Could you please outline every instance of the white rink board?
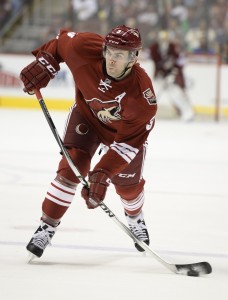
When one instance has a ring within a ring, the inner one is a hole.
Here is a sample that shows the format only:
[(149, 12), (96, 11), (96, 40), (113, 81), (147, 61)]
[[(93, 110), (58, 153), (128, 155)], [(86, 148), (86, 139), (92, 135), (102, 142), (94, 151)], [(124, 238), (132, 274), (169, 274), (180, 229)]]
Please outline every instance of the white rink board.
[[(192, 105), (199, 105), (212, 106), (215, 104), (216, 84), (216, 70), (215, 65), (209, 64), (208, 65), (204, 64), (194, 64), (188, 65), (187, 63), (185, 71), (188, 87), (188, 91)], [(70, 72), (65, 64), (61, 64), (61, 70), (54, 80), (51, 81), (45, 91), (45, 98), (73, 100), (75, 91), (73, 79)], [(0, 54), (0, 63), (1, 67), (0, 76), (3, 76), (6, 74), (14, 76), (18, 78), (21, 70), (35, 58), (31, 55), (16, 55)], [(19, 87), (7, 86), (2, 82), (1, 77), (0, 78), (0, 97), (9, 96), (27, 97), (34, 101), (31, 97), (22, 92), (22, 83)], [(228, 107), (228, 86), (225, 80), (228, 78), (228, 65), (223, 65), (221, 69), (221, 81), (220, 85), (221, 89), (220, 94), (222, 106)], [(152, 61), (148, 60), (141, 61), (141, 65), (152, 79), (153, 67)], [(158, 88), (154, 82), (155, 93)]]

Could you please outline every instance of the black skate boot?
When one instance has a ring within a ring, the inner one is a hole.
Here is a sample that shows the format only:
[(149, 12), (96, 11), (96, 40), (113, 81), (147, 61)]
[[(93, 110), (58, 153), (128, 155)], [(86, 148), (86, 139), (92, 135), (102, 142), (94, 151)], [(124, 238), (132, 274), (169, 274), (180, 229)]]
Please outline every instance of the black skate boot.
[[(142, 241), (148, 245), (150, 244), (149, 236), (145, 222), (143, 214), (143, 212), (142, 212), (138, 215), (133, 217), (128, 215), (125, 213), (126, 218), (129, 226), (129, 228), (134, 235), (141, 241)], [(143, 248), (136, 243), (135, 242), (135, 246), (138, 251), (142, 252), (146, 251)]]
[(26, 248), (29, 252), (35, 256), (40, 258), (48, 244), (51, 244), (51, 240), (55, 233), (56, 229), (56, 228), (49, 225), (41, 221), (41, 224), (34, 234), (27, 246)]

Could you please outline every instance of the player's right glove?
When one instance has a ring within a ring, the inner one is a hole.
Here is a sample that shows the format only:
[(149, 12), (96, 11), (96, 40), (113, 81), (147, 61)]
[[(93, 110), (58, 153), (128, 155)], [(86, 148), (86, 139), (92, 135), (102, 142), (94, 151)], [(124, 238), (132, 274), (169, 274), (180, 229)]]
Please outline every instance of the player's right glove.
[(111, 181), (110, 181), (108, 172), (102, 169), (98, 169), (93, 171), (89, 172), (89, 188), (85, 187), (82, 188), (81, 194), (85, 201), (87, 206), (89, 209), (93, 209), (99, 206), (100, 202), (104, 200), (106, 193), (108, 187)]
[(24, 85), (24, 92), (29, 93), (33, 93), (34, 88), (35, 89), (40, 89), (46, 87), (50, 80), (54, 78), (57, 73), (60, 69), (59, 64), (55, 58), (49, 53), (44, 51), (39, 51), (36, 57), (36, 60), (31, 63), (22, 70), (20, 74), (20, 77)]

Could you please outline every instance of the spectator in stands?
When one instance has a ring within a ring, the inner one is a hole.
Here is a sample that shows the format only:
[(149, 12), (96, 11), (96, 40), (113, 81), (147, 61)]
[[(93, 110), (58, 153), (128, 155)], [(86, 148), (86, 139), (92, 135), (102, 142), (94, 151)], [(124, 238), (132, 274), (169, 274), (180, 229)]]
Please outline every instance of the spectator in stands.
[(31, 2), (31, 0), (1, 0), (0, 5), (0, 32), (2, 27), (19, 11), (23, 4)]
[(9, 0), (3, 0), (2, 2), (1, 0), (0, 7), (0, 26), (2, 27), (7, 21), (11, 16), (12, 15), (13, 7), (12, 2)]
[(27, 2), (23, 0), (11, 0), (12, 5), (13, 13), (15, 13), (20, 9), (24, 2)]
[(202, 38), (206, 36), (207, 38), (207, 43), (210, 43), (210, 45), (213, 45), (216, 38), (216, 33), (214, 29), (212, 27), (208, 28), (207, 23), (205, 19), (202, 19), (197, 27), (190, 28), (185, 37), (185, 41), (187, 45), (187, 50), (191, 52), (200, 47), (200, 45), (202, 42)]
[(97, 17), (98, 15), (97, 23), (98, 21), (100, 25), (99, 32), (100, 34), (104, 35), (109, 31), (110, 23), (111, 11), (111, 7), (110, 2), (108, 2), (105, 0), (97, 0), (98, 2), (98, 8)]
[(110, 26), (113, 27), (117, 26), (119, 24), (125, 24), (125, 21), (127, 17), (127, 10), (133, 11), (131, 10), (133, 9), (134, 11), (134, 4), (132, 4), (130, 5), (128, 0), (122, 1), (114, 0), (113, 2), (112, 0), (111, 9), (112, 11), (110, 21), (111, 22)]
[(197, 48), (193, 49), (193, 53), (196, 54), (215, 54), (215, 50), (211, 47), (210, 46), (207, 40), (207, 37), (206, 36), (202, 36), (199, 40), (199, 46)]
[(181, 25), (181, 27), (187, 26), (185, 24), (188, 17), (188, 10), (186, 6), (184, 4), (182, 0), (175, 0), (174, 3), (174, 7), (171, 9), (170, 14), (171, 16), (175, 17), (179, 20), (179, 24)]
[[(74, 14), (74, 21), (73, 28), (77, 28), (78, 31), (82, 30), (83, 31), (96, 31), (97, 29), (98, 28), (93, 28), (94, 23), (93, 21), (97, 16), (98, 9), (98, 5), (97, 0), (72, 0), (72, 6)], [(97, 23), (95, 19), (96, 25)]]
[(158, 25), (159, 17), (156, 6), (152, 3), (147, 3), (147, 4), (143, 9), (138, 12), (137, 16), (136, 20), (137, 18), (138, 25), (140, 25), (140, 28), (144, 28), (142, 32), (142, 34), (147, 32), (152, 28), (154, 28)]

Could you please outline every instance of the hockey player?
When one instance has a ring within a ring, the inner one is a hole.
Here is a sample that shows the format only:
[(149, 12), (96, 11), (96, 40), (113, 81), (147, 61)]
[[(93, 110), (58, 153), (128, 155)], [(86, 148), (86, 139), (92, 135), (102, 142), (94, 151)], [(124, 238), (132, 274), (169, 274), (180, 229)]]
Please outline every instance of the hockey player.
[(194, 117), (194, 112), (187, 95), (186, 90), (186, 84), (183, 69), (185, 63), (185, 59), (182, 54), (177, 43), (170, 41), (169, 34), (167, 31), (160, 31), (158, 35), (157, 41), (151, 44), (149, 48), (150, 57), (154, 64), (154, 77), (158, 86), (160, 86), (159, 91), (157, 91), (157, 97), (159, 97), (165, 90), (169, 95), (170, 100), (177, 114), (185, 121), (191, 121)]
[[(144, 185), (145, 181), (142, 174), (148, 135), (154, 126), (155, 116), (157, 110), (156, 99), (151, 80), (137, 62), (139, 52), (142, 47), (140, 34), (138, 29), (122, 26), (116, 27), (105, 37), (92, 33), (69, 32), (63, 29), (56, 39), (51, 40), (32, 52), (36, 59), (22, 70), (20, 75), (26, 93), (33, 93), (33, 89), (40, 89), (46, 87), (50, 79), (54, 78), (60, 68), (59, 64), (65, 62), (71, 72), (75, 82), (76, 92), (76, 100), (70, 111), (63, 141), (78, 169), (85, 178), (88, 174), (89, 190), (83, 187), (81, 193), (89, 209), (96, 208), (104, 200), (107, 188), (112, 182), (121, 201), (130, 230), (141, 240), (149, 245), (149, 237), (142, 209), (144, 202)], [(62, 156), (57, 170), (57, 174), (51, 183), (42, 204), (41, 224), (32, 237), (27, 246), (27, 250), (37, 257), (41, 257), (46, 247), (50, 242), (63, 216), (71, 204), (79, 181), (68, 164), (66, 158)], [(107, 146), (108, 150), (92, 170), (90, 170), (91, 159), (101, 143)], [(140, 251), (145, 251), (136, 243), (136, 248)]]

